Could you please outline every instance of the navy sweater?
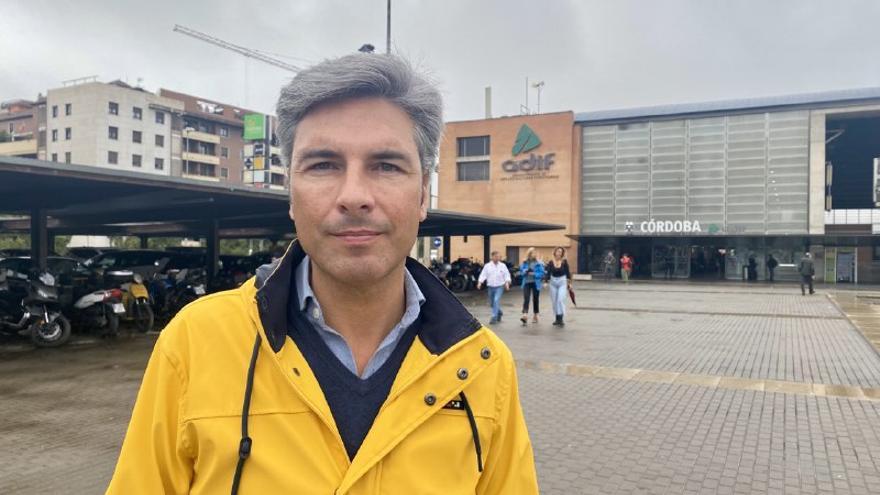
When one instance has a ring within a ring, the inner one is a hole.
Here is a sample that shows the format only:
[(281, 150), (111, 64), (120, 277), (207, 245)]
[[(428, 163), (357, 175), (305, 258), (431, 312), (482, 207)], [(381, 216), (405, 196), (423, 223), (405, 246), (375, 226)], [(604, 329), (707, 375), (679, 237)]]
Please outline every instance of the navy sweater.
[(420, 325), (420, 319), (407, 328), (397, 346), (384, 364), (372, 375), (366, 379), (362, 379), (349, 371), (332, 352), (306, 317), (298, 309), (291, 307), (290, 312), (288, 334), (302, 353), (316, 377), (327, 401), (350, 460), (354, 458), (371, 427), (379, 410), (386, 400), (403, 360), (418, 332)]

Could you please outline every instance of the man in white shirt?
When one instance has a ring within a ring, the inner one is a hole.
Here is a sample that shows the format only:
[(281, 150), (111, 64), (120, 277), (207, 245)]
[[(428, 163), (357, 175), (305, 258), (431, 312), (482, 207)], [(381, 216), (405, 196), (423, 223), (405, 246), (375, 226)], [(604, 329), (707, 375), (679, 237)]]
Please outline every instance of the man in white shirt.
[(484, 282), (486, 283), (489, 300), (492, 311), (492, 316), (490, 320), (490, 325), (500, 321), (503, 314), (500, 308), (500, 299), (504, 291), (510, 289), (511, 277), (506, 264), (500, 262), (500, 255), (498, 251), (491, 252), (491, 261), (484, 266), (481, 272), (478, 280), (477, 289), (479, 290)]

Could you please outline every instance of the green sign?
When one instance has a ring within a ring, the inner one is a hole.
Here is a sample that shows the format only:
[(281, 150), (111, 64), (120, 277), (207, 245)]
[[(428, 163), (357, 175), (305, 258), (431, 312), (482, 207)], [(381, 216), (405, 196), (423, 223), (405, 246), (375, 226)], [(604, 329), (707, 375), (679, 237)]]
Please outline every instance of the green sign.
[(261, 140), (265, 138), (265, 117), (261, 114), (246, 114), (244, 117), (244, 140)]
[(523, 124), (519, 130), (514, 144), (512, 149), (512, 153), (514, 156), (533, 150), (541, 145), (541, 141), (535, 132), (527, 125)]

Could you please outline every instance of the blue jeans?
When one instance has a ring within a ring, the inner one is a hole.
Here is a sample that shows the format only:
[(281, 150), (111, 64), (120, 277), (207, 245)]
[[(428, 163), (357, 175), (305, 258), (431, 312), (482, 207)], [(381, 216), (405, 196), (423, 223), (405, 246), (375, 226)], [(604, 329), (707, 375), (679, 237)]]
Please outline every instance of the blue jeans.
[(501, 312), (500, 305), (500, 299), (503, 294), (504, 290), (504, 286), (499, 286), (495, 287), (487, 286), (487, 292), (488, 296), (490, 305), (492, 310), (492, 318), (496, 320), (498, 319)]

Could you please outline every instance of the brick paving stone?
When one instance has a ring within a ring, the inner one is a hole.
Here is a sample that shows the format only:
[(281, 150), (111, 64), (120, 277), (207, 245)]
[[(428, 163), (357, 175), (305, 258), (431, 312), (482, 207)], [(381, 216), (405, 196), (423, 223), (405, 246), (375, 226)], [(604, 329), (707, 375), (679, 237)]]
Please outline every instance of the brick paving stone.
[[(880, 493), (880, 400), (803, 394), (803, 385), (880, 388), (880, 357), (825, 296), (801, 297), (793, 287), (636, 284), (578, 284), (578, 300), (585, 305), (613, 310), (571, 309), (564, 330), (552, 327), (546, 314), (540, 324), (521, 327), (517, 319), (519, 292), (513, 291), (504, 297), (505, 320), (495, 328), (524, 365), (518, 369), (522, 401), (534, 447), (542, 494), (720, 493)], [(55, 350), (29, 350), (25, 344), (0, 345), (0, 431), (5, 445), (17, 446), (0, 450), (0, 491), (4, 494), (63, 493), (102, 493), (111, 474), (154, 335)], [(714, 387), (724, 378), (728, 384), (750, 384), (744, 380), (777, 380), (762, 390)], [(488, 321), (483, 293), (462, 297), (479, 317)], [(671, 379), (679, 373), (704, 376), (707, 381)]]

